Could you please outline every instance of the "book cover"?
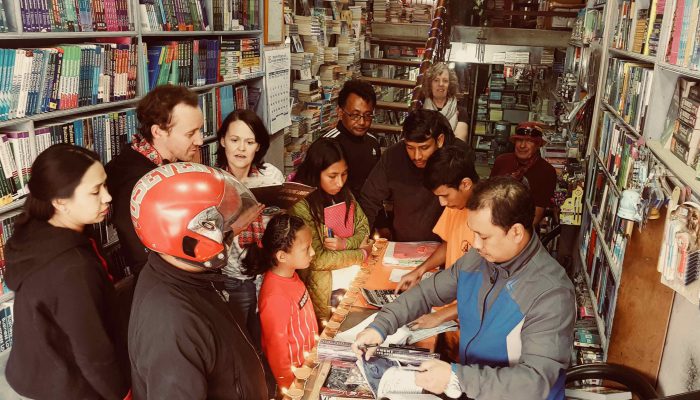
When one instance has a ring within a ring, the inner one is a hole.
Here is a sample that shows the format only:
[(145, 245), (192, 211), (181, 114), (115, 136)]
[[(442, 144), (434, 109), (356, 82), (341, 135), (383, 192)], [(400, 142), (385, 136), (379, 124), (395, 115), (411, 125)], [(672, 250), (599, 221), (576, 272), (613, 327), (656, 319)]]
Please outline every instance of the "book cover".
[(280, 185), (255, 187), (250, 189), (253, 194), (259, 203), (265, 204), (267, 207), (274, 206), (278, 207), (282, 209), (287, 209), (313, 192), (317, 188), (315, 188), (294, 182), (285, 182)]
[(439, 245), (439, 242), (389, 242), (387, 246), (383, 260), (384, 265), (413, 266), (419, 265), (423, 262), (436, 250)]
[(618, 390), (601, 386), (591, 386), (593, 387), (570, 388), (565, 388), (565, 396), (575, 399), (590, 400), (627, 400), (632, 399), (631, 392)]
[(354, 233), (355, 204), (351, 202), (349, 210), (344, 202), (329, 206), (324, 208), (324, 223), (326, 227), (332, 231), (332, 235), (328, 237), (337, 237), (346, 238), (351, 237)]

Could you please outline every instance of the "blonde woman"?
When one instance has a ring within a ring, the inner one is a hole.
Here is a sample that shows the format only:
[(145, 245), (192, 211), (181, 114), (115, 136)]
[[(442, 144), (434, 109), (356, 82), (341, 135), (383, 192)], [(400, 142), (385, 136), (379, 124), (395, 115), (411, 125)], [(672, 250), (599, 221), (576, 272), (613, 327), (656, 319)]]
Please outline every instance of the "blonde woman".
[(440, 62), (431, 66), (427, 71), (424, 82), (422, 86), (425, 99), (424, 100), (423, 109), (439, 111), (447, 118), (456, 137), (466, 142), (468, 127), (468, 115), (466, 109), (458, 106), (456, 97), (458, 86), (458, 80), (455, 71), (450, 69), (446, 63)]

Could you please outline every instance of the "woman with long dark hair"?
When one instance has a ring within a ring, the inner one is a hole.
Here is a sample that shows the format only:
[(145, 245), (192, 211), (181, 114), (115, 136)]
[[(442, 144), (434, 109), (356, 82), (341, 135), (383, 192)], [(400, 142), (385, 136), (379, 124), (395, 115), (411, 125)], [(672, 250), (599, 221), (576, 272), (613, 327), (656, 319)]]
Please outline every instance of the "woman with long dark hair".
[(6, 245), (6, 283), (15, 292), (14, 311), (13, 344), (6, 370), (7, 381), (21, 395), (36, 399), (122, 399), (128, 392), (128, 373), (119, 367), (125, 365), (126, 345), (117, 338), (115, 294), (106, 263), (99, 253), (96, 242), (84, 234), (85, 226), (103, 221), (108, 212), (111, 198), (105, 186), (106, 174), (97, 154), (86, 149), (66, 144), (56, 144), (41, 153), (32, 166), (32, 176), (28, 183), (29, 193), (22, 213), (16, 221), (14, 233)]
[(331, 313), (332, 271), (361, 263), (369, 254), (371, 247), (368, 243), (369, 227), (367, 218), (346, 184), (348, 173), (348, 167), (342, 148), (335, 140), (328, 138), (320, 138), (309, 147), (305, 159), (299, 167), (294, 181), (318, 188), (303, 200), (297, 203), (289, 210), (290, 214), (298, 216), (312, 229), (313, 237), (312, 244), (316, 255), (308, 269), (298, 271), (305, 282), (312, 300), (317, 318), (327, 320)]

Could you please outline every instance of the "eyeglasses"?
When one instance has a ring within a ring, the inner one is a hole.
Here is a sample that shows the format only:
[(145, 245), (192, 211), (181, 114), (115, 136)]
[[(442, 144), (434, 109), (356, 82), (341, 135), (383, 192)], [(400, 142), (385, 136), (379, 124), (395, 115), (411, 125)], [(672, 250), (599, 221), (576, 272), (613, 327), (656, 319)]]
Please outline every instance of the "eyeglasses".
[(374, 114), (352, 114), (347, 112), (341, 108), (340, 107), (341, 112), (345, 114), (352, 122), (359, 122), (361, 119), (364, 120), (372, 121), (375, 116)]

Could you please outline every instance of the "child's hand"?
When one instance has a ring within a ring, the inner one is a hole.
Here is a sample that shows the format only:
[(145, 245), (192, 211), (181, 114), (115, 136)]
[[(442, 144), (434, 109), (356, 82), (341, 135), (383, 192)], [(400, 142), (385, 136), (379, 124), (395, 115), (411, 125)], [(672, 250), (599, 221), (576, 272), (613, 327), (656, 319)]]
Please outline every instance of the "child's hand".
[(325, 238), (323, 244), (326, 249), (333, 251), (345, 250), (346, 248), (346, 239), (344, 238), (340, 238), (335, 237), (331, 238)]
[(252, 207), (247, 210), (242, 214), (232, 223), (231, 227), (234, 237), (238, 235), (244, 230), (254, 221), (255, 221), (262, 212), (265, 207), (264, 203), (256, 205), (258, 206)]

